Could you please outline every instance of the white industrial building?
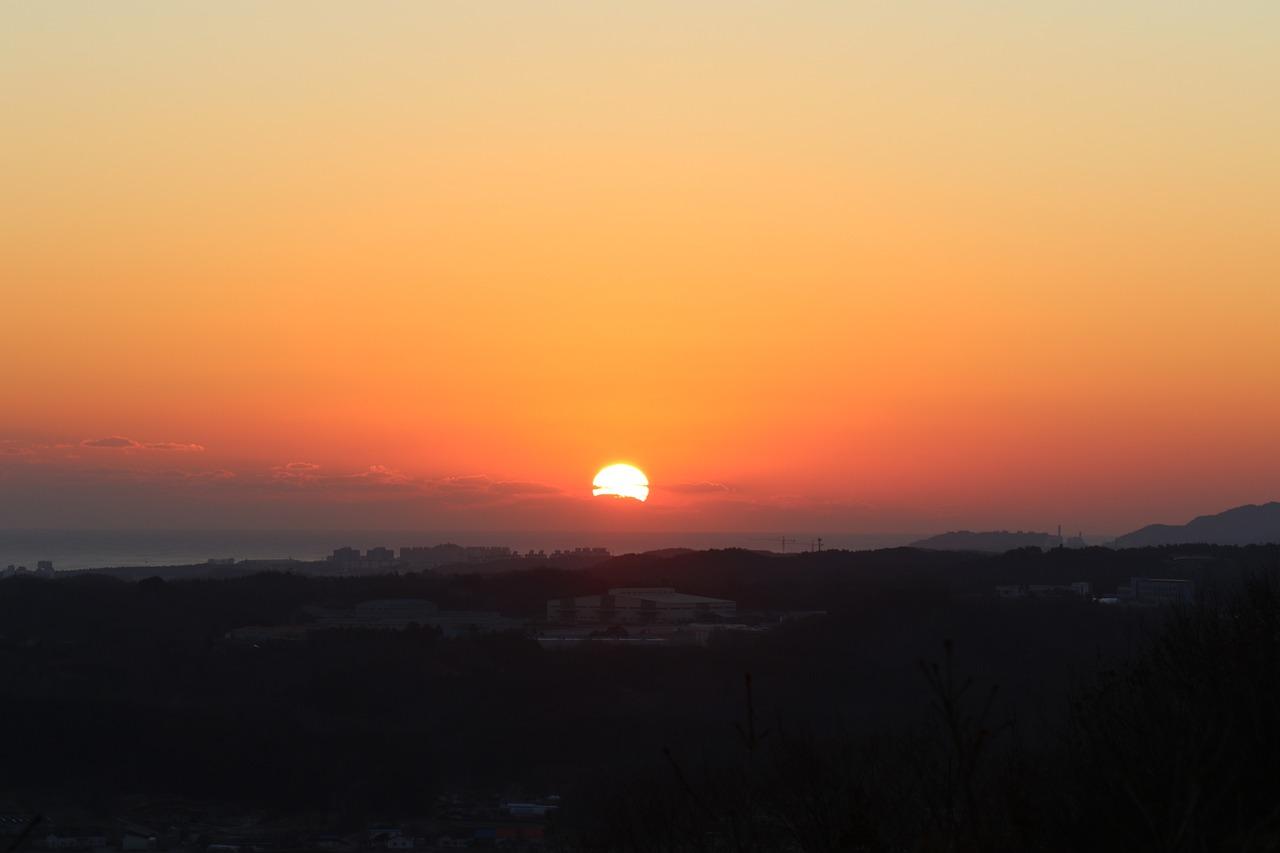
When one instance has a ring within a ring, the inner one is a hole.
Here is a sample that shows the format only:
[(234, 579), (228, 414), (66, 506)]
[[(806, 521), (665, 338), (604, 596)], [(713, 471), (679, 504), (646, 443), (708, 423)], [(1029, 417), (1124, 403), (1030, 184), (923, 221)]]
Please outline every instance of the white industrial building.
[(606, 594), (549, 600), (547, 604), (547, 621), (554, 624), (605, 625), (641, 625), (680, 624), (734, 619), (737, 613), (736, 602), (729, 600), (676, 592), (673, 588), (665, 587), (611, 588)]
[(1194, 585), (1192, 581), (1184, 579), (1152, 578), (1133, 577), (1129, 584), (1121, 586), (1117, 593), (1117, 598), (1120, 603), (1147, 605), (1178, 604), (1190, 604), (1194, 599)]
[(1000, 598), (1010, 599), (1045, 598), (1067, 596), (1077, 596), (1088, 599), (1092, 593), (1091, 583), (1083, 581), (1066, 584), (1024, 584), (998, 585), (995, 591)]
[(226, 639), (236, 642), (256, 643), (306, 640), (310, 632), (330, 630), (402, 631), (414, 626), (439, 630), (446, 639), (481, 633), (493, 633), (523, 628), (523, 622), (491, 612), (454, 611), (440, 610), (433, 602), (417, 599), (383, 599), (362, 602), (347, 611), (308, 606), (302, 610), (311, 619), (301, 624), (270, 626), (252, 626), (233, 629), (226, 634)]
[(403, 630), (413, 625), (440, 630), (446, 638), (478, 633), (498, 632), (521, 627), (522, 623), (493, 612), (442, 611), (432, 602), (416, 599), (384, 599), (361, 602), (351, 611), (322, 611), (315, 628), (326, 629)]

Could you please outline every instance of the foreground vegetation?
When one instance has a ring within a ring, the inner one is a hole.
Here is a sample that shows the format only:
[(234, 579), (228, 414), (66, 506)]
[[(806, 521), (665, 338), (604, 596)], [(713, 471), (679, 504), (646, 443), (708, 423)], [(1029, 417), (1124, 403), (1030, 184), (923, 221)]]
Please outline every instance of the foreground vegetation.
[(965, 675), (953, 646), (944, 643), (940, 662), (920, 663), (920, 673), (931, 694), (931, 717), (909, 734), (822, 737), (781, 724), (762, 732), (747, 677), (741, 718), (723, 736), (736, 742), (737, 754), (729, 761), (701, 764), (692, 756), (668, 752), (664, 766), (611, 783), (601, 777), (594, 799), (578, 804), (570, 849), (626, 851), (1265, 851), (1280, 850), (1280, 699), (1280, 575), (1267, 573), (1252, 576), (1222, 598), (1171, 612), (1132, 661), (1093, 673), (1068, 693), (1066, 714), (1052, 726), (1051, 738), (1030, 741), (1015, 715), (999, 713), (999, 688)]
[[(342, 579), (267, 574), (232, 580), (125, 583), (101, 577), (0, 582), (0, 721), (12, 736), (0, 740), (0, 793), (38, 809), (68, 804), (107, 813), (120, 795), (180, 798), (309, 816), (333, 829), (363, 828), (372, 820), (422, 815), (438, 793), (463, 790), (564, 796), (555, 842), (567, 850), (671, 851), (862, 850), (1270, 850), (1279, 845), (1280, 589), (1273, 574), (1280, 548), (1202, 548), (974, 555), (911, 551), (815, 554), (783, 560), (740, 551), (618, 558), (586, 572), (545, 569), (486, 577), (425, 574)], [(370, 598), (425, 597), (448, 609), (494, 610), (536, 620), (549, 598), (626, 585), (658, 585), (732, 598), (764, 620), (786, 610), (823, 610), (827, 615), (778, 625), (768, 633), (718, 639), (708, 647), (653, 650), (606, 647), (551, 653), (521, 632), (447, 640), (430, 630), (315, 632), (304, 642), (250, 645), (224, 639), (233, 627), (305, 621), (309, 605), (344, 606)], [(1089, 581), (1103, 590), (1133, 575), (1166, 575), (1193, 566), (1202, 601), (1190, 610), (1128, 610), (1073, 599), (1006, 603), (991, 594), (995, 583)]]

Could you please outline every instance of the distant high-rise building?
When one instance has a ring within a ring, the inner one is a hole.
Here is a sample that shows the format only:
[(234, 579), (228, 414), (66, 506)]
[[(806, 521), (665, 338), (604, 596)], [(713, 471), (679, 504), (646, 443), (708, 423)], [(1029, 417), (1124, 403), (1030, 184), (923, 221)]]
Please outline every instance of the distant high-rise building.
[(514, 558), (516, 554), (510, 548), (499, 546), (461, 546), (451, 543), (445, 543), (432, 546), (401, 547), (399, 553), (400, 562), (413, 567), (428, 568), (469, 563), (484, 563)]
[(327, 558), (329, 562), (346, 567), (355, 566), (360, 563), (361, 557), (359, 550), (351, 547), (342, 547), (334, 550), (331, 555)]

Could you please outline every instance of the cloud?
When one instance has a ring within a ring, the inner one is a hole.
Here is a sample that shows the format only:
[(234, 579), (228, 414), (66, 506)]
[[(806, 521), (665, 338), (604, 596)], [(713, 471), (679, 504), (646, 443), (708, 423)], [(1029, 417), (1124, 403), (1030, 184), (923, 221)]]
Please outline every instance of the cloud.
[(189, 482), (216, 482), (234, 479), (238, 476), (235, 472), (224, 469), (217, 469), (215, 470), (196, 472), (189, 472), (184, 475)]
[(413, 479), (399, 471), (382, 465), (372, 465), (363, 471), (347, 475), (347, 479), (383, 484), (413, 484)]
[(481, 474), (477, 475), (464, 475), (448, 477), (435, 483), (439, 486), (448, 489), (483, 490), (489, 487), (493, 481), (486, 475)]
[(557, 494), (561, 490), (548, 485), (531, 482), (495, 480), (487, 475), (480, 474), (449, 477), (428, 483), (428, 489), (434, 491), (480, 495), (501, 495), (505, 496), (543, 494)]
[(131, 439), (119, 436), (112, 436), (110, 437), (95, 439), (86, 439), (81, 442), (81, 446), (85, 447), (118, 449), (123, 448), (137, 448), (141, 446), (139, 443)]
[(80, 442), (80, 446), (91, 448), (116, 449), (133, 449), (184, 452), (205, 452), (205, 447), (196, 443), (167, 441), (143, 443), (130, 438), (117, 435), (95, 439), (86, 439)]
[(693, 482), (689, 483), (679, 483), (661, 486), (662, 490), (680, 494), (692, 495), (715, 494), (721, 494), (733, 491), (731, 487), (723, 483), (709, 482)]
[(276, 481), (300, 482), (316, 480), (321, 466), (316, 463), (301, 461), (294, 461), (281, 465), (273, 466), (270, 470), (270, 477)]
[(560, 490), (552, 486), (537, 483), (512, 481), (493, 482), (489, 487), (489, 491), (496, 494), (515, 495), (548, 494), (558, 494)]
[(424, 497), (431, 502), (458, 507), (477, 507), (489, 505), (508, 505), (562, 494), (560, 488), (533, 482), (498, 480), (484, 474), (454, 476), (441, 479), (421, 481), (419, 487)]
[(316, 463), (301, 461), (296, 461), (270, 468), (269, 481), (285, 488), (330, 494), (339, 498), (345, 497), (376, 496), (380, 493), (400, 493), (411, 492), (422, 489), (422, 481), (413, 479), (399, 471), (383, 465), (372, 465), (362, 470), (337, 473), (322, 471), (322, 466)]

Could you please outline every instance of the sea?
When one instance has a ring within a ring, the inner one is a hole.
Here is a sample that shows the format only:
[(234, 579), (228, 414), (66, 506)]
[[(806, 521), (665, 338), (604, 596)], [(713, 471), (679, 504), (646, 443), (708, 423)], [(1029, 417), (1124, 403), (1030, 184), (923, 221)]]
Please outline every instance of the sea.
[(366, 549), (377, 546), (394, 548), (443, 544), (506, 546), (522, 552), (604, 546), (616, 555), (670, 548), (742, 548), (790, 553), (818, 548), (829, 549), (867, 550), (909, 544), (927, 534), (827, 533), (772, 535), (756, 532), (661, 532), (513, 531), (314, 530), (0, 530), (0, 569), (10, 565), (34, 569), (39, 561), (52, 561), (56, 570), (198, 564), (213, 559), (275, 559), (320, 560), (339, 547)]

